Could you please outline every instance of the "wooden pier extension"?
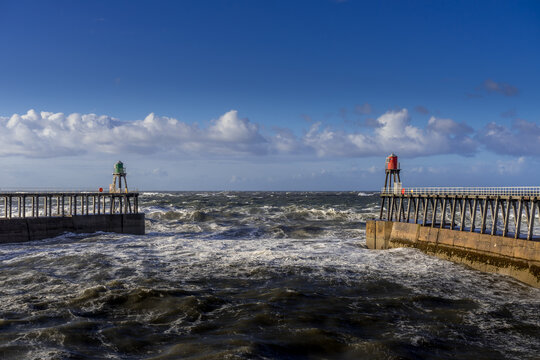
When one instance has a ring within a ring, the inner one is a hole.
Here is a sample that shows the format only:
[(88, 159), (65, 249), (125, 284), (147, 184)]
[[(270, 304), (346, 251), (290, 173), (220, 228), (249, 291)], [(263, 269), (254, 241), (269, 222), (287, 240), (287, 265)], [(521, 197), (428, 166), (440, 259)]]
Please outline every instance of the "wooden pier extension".
[(402, 222), (410, 222), (427, 226), (494, 235), (499, 235), (507, 237), (531, 239), (540, 237), (540, 187), (502, 187), (500, 188), (399, 188), (389, 191), (384, 189), (381, 193), (381, 206), (379, 219), (384, 220)]
[(82, 192), (54, 192), (40, 193), (10, 192), (8, 193), (0, 193), (0, 243), (32, 241), (56, 236), (65, 232), (88, 233), (99, 231), (135, 234), (145, 234), (145, 215), (139, 212), (138, 192), (120, 193)]

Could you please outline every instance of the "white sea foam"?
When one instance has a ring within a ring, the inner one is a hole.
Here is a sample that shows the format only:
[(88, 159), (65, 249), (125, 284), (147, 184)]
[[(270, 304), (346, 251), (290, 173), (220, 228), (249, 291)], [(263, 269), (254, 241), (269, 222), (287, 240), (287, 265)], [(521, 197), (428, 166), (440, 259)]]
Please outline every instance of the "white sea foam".
[(370, 193), (360, 192), (356, 195), (363, 197), (378, 195), (377, 193)]

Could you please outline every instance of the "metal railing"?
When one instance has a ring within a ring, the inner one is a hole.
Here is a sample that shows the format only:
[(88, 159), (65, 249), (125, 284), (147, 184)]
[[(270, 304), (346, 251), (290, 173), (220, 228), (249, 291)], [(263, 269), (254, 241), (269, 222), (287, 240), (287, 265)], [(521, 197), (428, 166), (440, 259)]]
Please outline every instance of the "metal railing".
[(540, 186), (503, 187), (408, 187), (396, 186), (390, 189), (381, 189), (381, 195), (462, 195), (501, 196), (540, 196)]

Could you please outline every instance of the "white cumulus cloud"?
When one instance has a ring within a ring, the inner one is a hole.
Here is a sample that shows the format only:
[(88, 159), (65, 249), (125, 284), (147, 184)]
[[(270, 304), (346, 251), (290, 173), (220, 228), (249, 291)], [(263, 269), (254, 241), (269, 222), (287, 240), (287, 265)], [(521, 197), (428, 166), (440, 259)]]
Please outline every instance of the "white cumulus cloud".
[(476, 152), (477, 144), (472, 136), (475, 130), (464, 124), (455, 122), (454, 120), (431, 117), (426, 127), (422, 128), (411, 125), (408, 110), (389, 111), (377, 118), (377, 126), (373, 133), (348, 133), (341, 131), (334, 131), (327, 128), (321, 129), (321, 123), (315, 123), (303, 139), (305, 145), (314, 149), (319, 156), (376, 156), (394, 152), (404, 156), (425, 156), (439, 154), (452, 154), (471, 155)]
[(189, 124), (173, 118), (161, 117), (152, 113), (142, 120), (132, 121), (120, 121), (111, 117), (77, 113), (66, 115), (62, 113), (40, 112), (31, 110), (23, 115), (14, 114), (10, 117), (0, 117), (0, 156), (20, 155), (30, 157), (52, 157), (95, 152), (106, 153), (126, 152), (144, 154), (159, 152), (175, 152), (179, 153), (228, 155), (243, 154), (261, 154), (267, 150), (266, 141), (259, 133), (258, 126), (247, 119), (239, 118), (237, 111), (231, 110), (212, 122), (208, 128), (202, 129), (195, 124)]

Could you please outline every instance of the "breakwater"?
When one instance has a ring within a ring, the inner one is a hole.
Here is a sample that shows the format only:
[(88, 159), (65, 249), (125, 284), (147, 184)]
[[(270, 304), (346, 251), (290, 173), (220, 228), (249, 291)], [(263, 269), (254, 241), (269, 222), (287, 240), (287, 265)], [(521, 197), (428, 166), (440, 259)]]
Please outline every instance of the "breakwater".
[(21, 242), (37, 240), (57, 236), (65, 232), (86, 233), (101, 231), (134, 234), (145, 234), (144, 214), (139, 213), (138, 193), (134, 192), (126, 193), (77, 192), (67, 193), (31, 193), (13, 192), (11, 193), (0, 193), (0, 243)]
[(481, 233), (460, 231), (438, 227), (425, 226), (413, 223), (377, 220), (367, 220), (366, 225), (366, 246), (371, 249), (386, 249), (400, 247), (413, 247), (435, 256), (453, 261), (462, 263), (479, 270), (509, 275), (523, 282), (536, 287), (540, 287), (540, 242)]

